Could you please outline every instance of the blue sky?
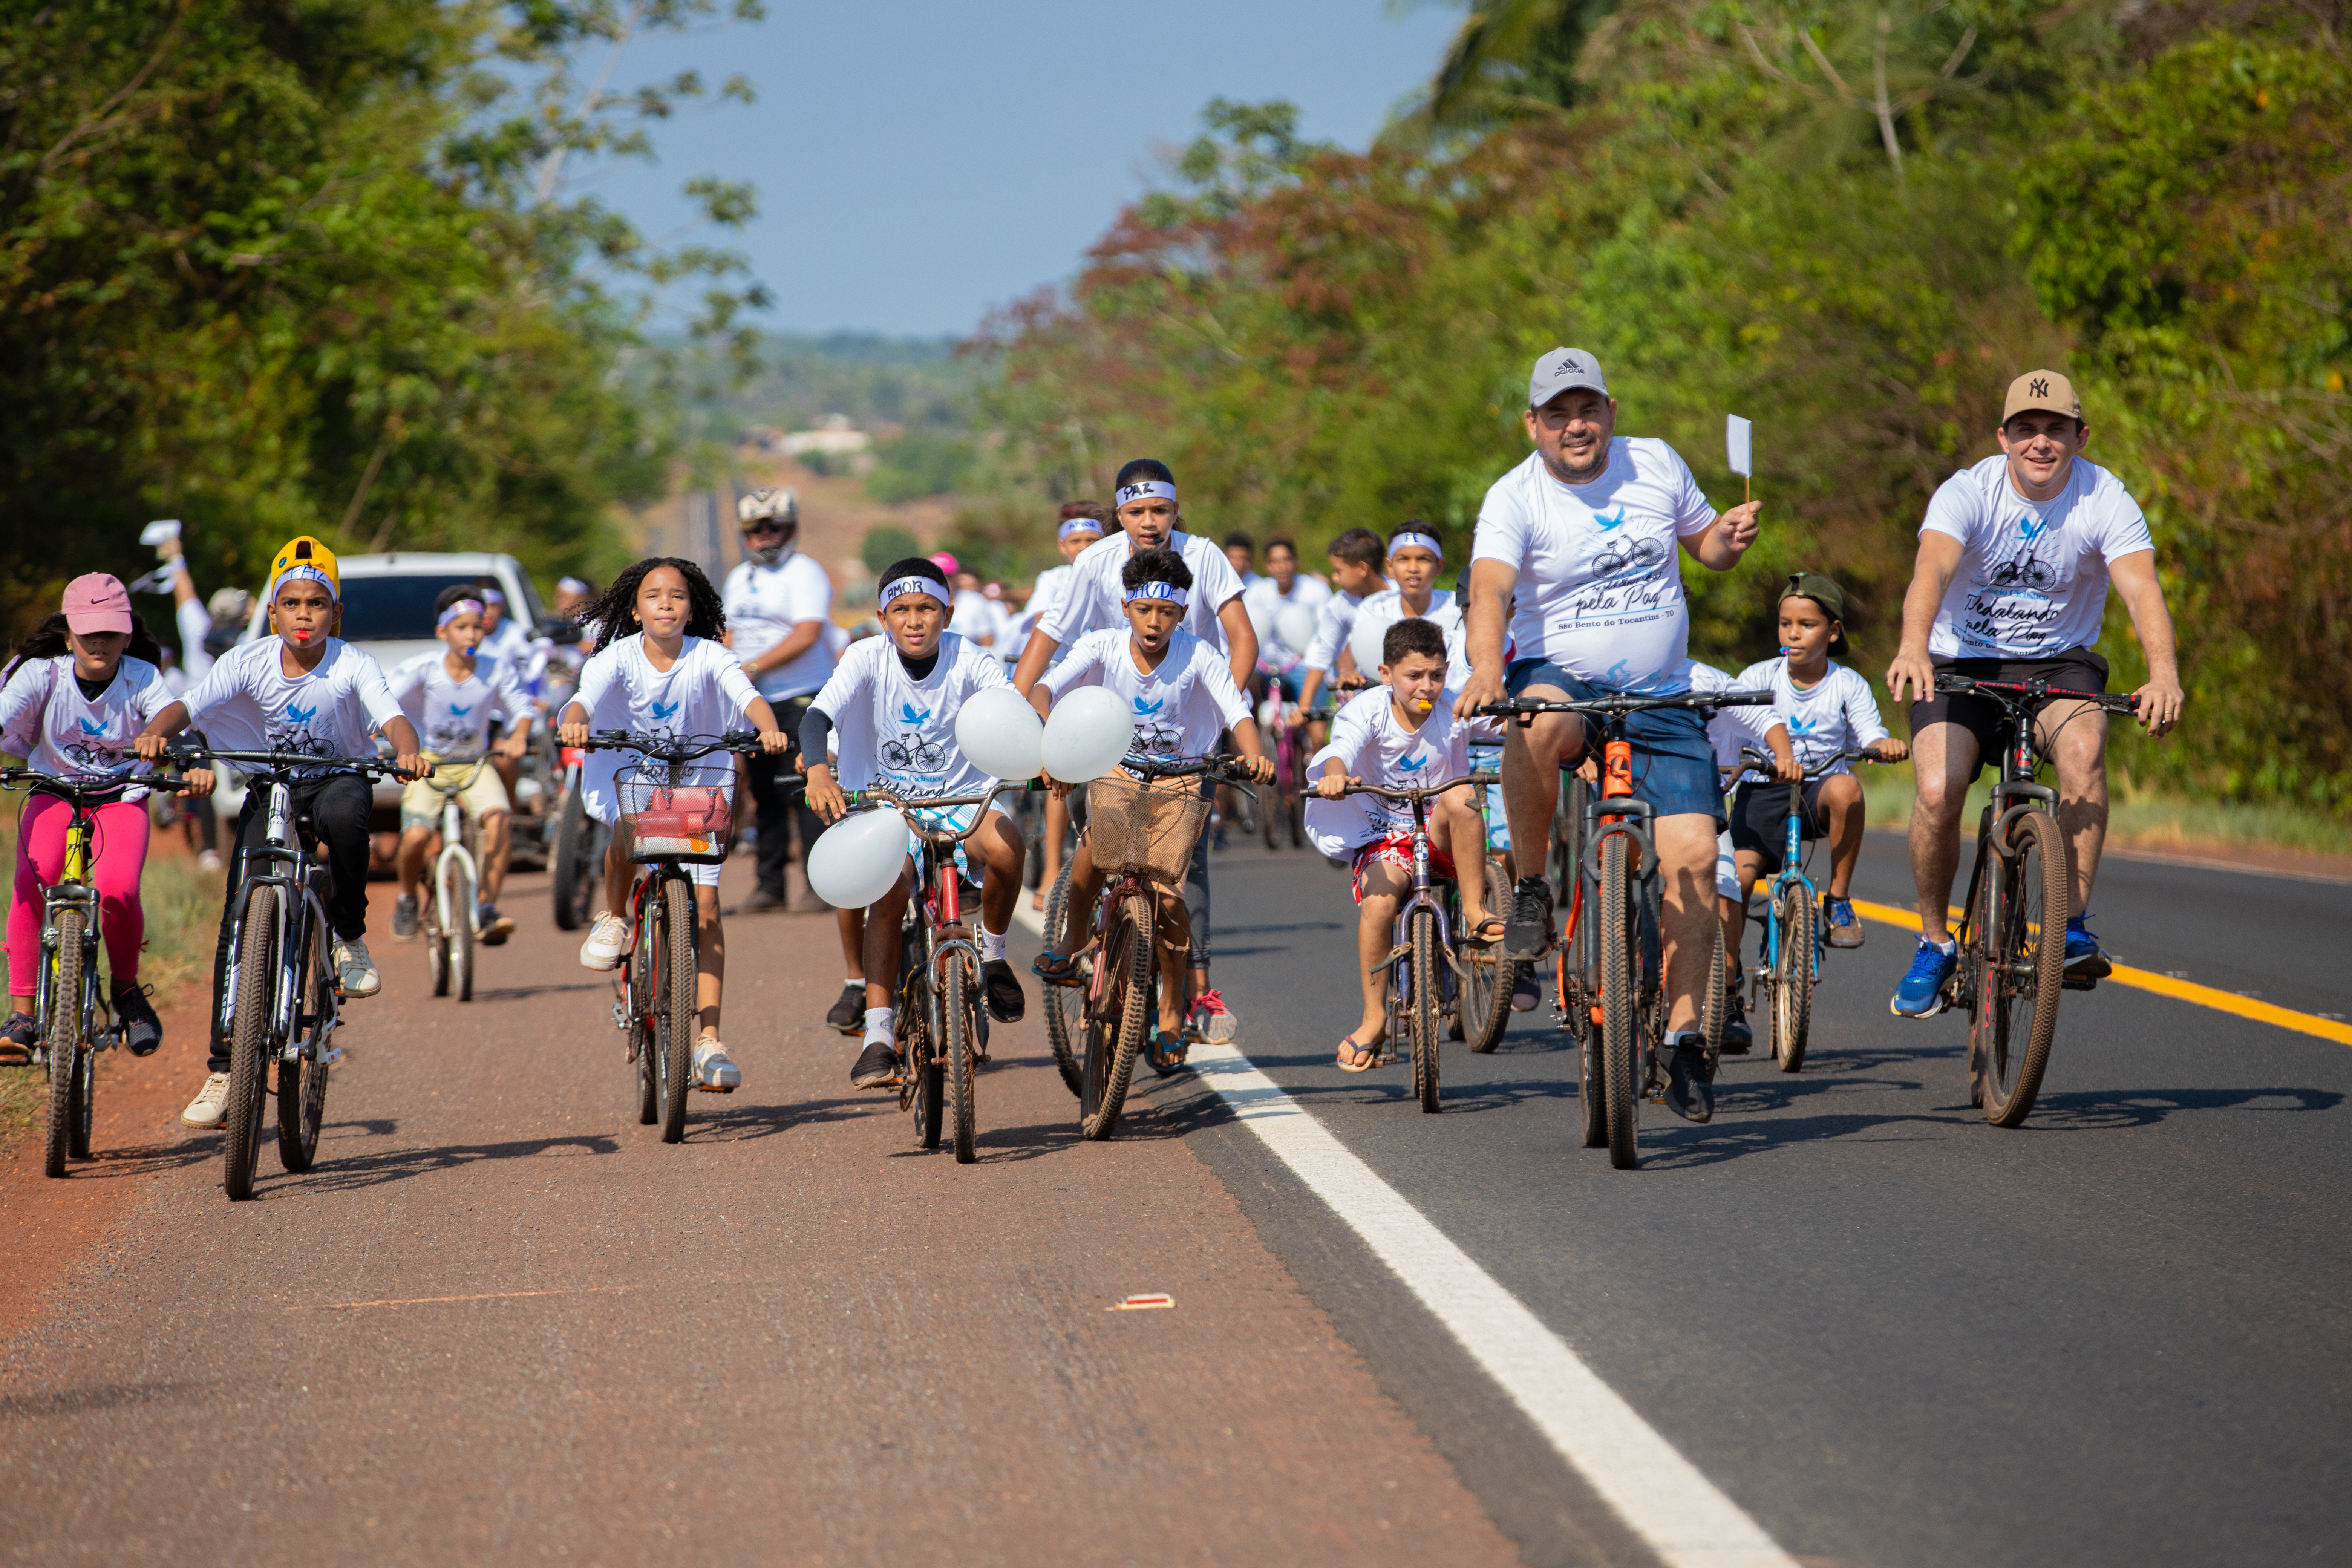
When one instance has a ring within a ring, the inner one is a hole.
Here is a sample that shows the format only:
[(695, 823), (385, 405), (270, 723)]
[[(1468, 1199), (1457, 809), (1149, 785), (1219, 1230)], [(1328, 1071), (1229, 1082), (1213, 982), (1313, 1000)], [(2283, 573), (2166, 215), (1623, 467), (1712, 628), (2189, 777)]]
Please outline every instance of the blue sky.
[(623, 88), (693, 65), (713, 82), (736, 70), (753, 79), (761, 102), (682, 115), (657, 129), (658, 165), (620, 164), (585, 173), (571, 188), (615, 205), (652, 237), (672, 235), (689, 216), (677, 187), (701, 172), (757, 183), (762, 216), (742, 235), (691, 234), (746, 249), (778, 303), (761, 324), (793, 332), (857, 328), (896, 333), (969, 332), (989, 309), (1067, 277), (1122, 205), (1160, 179), (1159, 150), (1190, 141), (1211, 97), (1296, 101), (1306, 136), (1363, 147), (1398, 100), (1428, 75), (1460, 11), (1431, 5), (1392, 13), (1382, 0), (1043, 0), (1010, 6), (905, 0), (824, 7), (772, 0), (764, 23), (631, 45), (613, 82)]

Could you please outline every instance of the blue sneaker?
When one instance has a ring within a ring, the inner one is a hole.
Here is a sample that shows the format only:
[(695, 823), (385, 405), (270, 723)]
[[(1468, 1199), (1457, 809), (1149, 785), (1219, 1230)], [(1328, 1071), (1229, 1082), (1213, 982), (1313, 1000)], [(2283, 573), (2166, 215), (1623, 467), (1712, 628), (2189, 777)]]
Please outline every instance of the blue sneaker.
[(1898, 1016), (1931, 1017), (1944, 1010), (1943, 987), (1958, 961), (1957, 948), (1949, 952), (1932, 945), (1923, 938), (1919, 942), (1909, 969), (1890, 1001), (1890, 1010)]
[(1850, 899), (1824, 894), (1822, 900), (1827, 946), (1838, 949), (1858, 949), (1864, 945), (1864, 931)]
[(2064, 972), (2069, 979), (2090, 981), (2107, 977), (2112, 972), (2111, 962), (2085, 924), (2087, 915), (2069, 918), (2065, 931)]

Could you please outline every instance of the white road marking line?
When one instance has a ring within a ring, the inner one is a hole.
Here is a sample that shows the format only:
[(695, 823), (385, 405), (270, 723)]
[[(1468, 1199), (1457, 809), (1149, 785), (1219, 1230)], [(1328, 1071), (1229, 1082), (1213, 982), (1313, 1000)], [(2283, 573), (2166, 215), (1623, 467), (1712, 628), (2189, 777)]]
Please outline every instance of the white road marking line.
[[(1649, 1425), (1557, 1335), (1233, 1045), (1194, 1044), (1188, 1059), (1225, 1103), (1390, 1268), (1526, 1415), (1567, 1463), (1580, 1473), (1669, 1568), (1796, 1568), (1795, 1560)], [(1043, 916), (1017, 900), (1014, 918), (1042, 936)]]
[(1533, 1422), (1564, 1460), (1585, 1479), (1669, 1568), (1795, 1568), (1795, 1561), (1643, 1419), (1538, 1318), (1231, 1045), (1195, 1044), (1189, 1058), (1205, 1080), (1284, 1163), (1326, 1203), (1402, 1281)]

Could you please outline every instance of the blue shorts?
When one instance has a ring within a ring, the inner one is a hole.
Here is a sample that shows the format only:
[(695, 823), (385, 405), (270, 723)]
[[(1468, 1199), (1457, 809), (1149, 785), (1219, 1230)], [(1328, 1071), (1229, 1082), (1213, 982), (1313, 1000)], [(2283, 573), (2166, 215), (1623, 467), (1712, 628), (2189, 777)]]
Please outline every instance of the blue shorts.
[(1269, 689), (1279, 690), (1282, 694), (1286, 704), (1294, 706), (1298, 702), (1303, 688), (1304, 667), (1293, 667), (1290, 670), (1281, 671), (1267, 670), (1264, 672)]
[[(1633, 745), (1633, 793), (1651, 805), (1657, 817), (1701, 814), (1714, 822), (1718, 832), (1725, 826), (1722, 788), (1703, 712), (1696, 709), (1655, 709), (1628, 714), (1625, 730)], [(1547, 659), (1516, 659), (1506, 668), (1506, 689), (1513, 698), (1532, 685), (1551, 686), (1579, 701), (1616, 694), (1570, 675)], [(1588, 721), (1588, 735), (1598, 732)]]

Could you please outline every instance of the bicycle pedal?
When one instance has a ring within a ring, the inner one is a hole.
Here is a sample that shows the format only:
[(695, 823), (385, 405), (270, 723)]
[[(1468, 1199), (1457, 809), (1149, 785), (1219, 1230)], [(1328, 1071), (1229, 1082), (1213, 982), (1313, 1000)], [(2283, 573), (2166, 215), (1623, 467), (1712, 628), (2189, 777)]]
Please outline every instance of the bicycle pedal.
[(730, 1094), (735, 1091), (735, 1086), (713, 1086), (698, 1082), (691, 1087), (698, 1092), (722, 1094)]
[(2095, 989), (2098, 983), (2096, 979), (2069, 974), (2062, 979), (2062, 989), (2067, 991), (2075, 991), (2087, 992)]

